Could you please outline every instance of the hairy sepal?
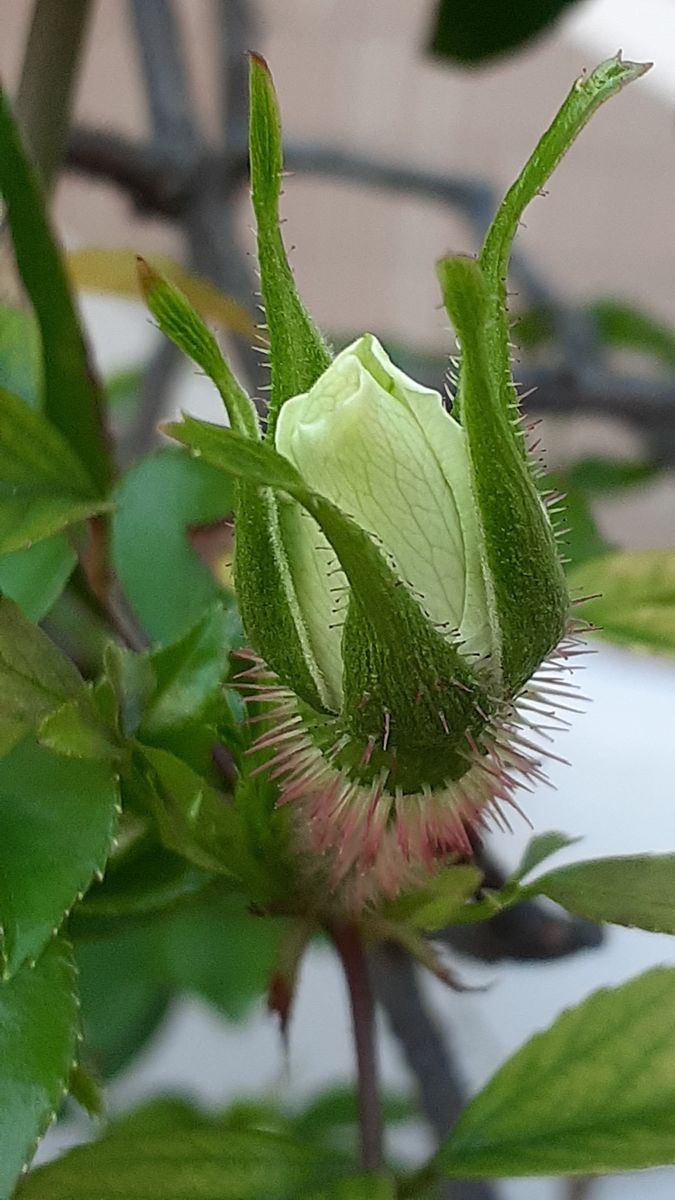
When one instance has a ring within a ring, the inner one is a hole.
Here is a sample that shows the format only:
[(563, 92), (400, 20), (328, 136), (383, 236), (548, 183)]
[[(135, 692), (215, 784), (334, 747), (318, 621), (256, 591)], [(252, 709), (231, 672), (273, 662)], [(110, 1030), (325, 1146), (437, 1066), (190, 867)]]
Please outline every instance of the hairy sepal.
[[(252, 485), (240, 477), (237, 490), (237, 535), (235, 557), (235, 574), (239, 606), (248, 635), (281, 676), (294, 678), (299, 695), (319, 708), (324, 706), (325, 693), (319, 669), (313, 661), (304, 622), (299, 607), (279, 527), (278, 500), (270, 488)], [(223, 400), (232, 428), (255, 444), (260, 441), (261, 433), (255, 408), (223, 357), (213, 335), (180, 289), (157, 273), (143, 260), (139, 258), (139, 276), (146, 300), (163, 333), (197, 364), (215, 384)]]
[(461, 345), (460, 401), (463, 424), (468, 438), (473, 487), (482, 531), (485, 577), (494, 641), (499, 648), (503, 685), (508, 695), (518, 693), (563, 635), (570, 602), (552, 528), (520, 446), (520, 434), (514, 426), (511, 410), (504, 403), (502, 390), (490, 356), (495, 318), (482, 268), (478, 262), (465, 256), (446, 258), (437, 265), (445, 304)]
[(272, 440), (278, 412), (286, 399), (307, 391), (332, 361), (330, 351), (301, 301), (287, 257), (280, 229), (279, 207), (283, 162), (281, 125), (277, 98), (268, 66), (260, 55), (250, 54), (250, 162), (252, 197), (257, 226), (258, 259), (269, 341), (271, 372), (271, 394), (268, 415), (268, 438)]
[[(326, 499), (308, 488), (293, 465), (269, 446), (253, 442), (229, 430), (187, 417), (182, 423), (167, 427), (170, 434), (215, 465), (257, 486), (268, 486), (291, 496), (312, 516), (336, 555), (350, 587), (349, 604), (342, 641), (343, 670), (342, 763), (367, 781), (384, 764), (393, 785), (410, 792), (442, 779), (460, 777), (471, 765), (468, 736), (476, 737), (485, 724), (492, 701), (458, 649), (433, 629), (405, 584), (397, 576), (370, 535)], [(364, 759), (364, 747), (370, 747), (367, 763)]]
[[(494, 378), (498, 380), (502, 406), (517, 411), (518, 399), (511, 373), (509, 320), (507, 302), (507, 272), (513, 242), (524, 210), (541, 191), (555, 168), (597, 109), (607, 100), (650, 69), (651, 64), (623, 61), (620, 51), (616, 56), (602, 63), (589, 74), (584, 73), (576, 80), (551, 125), (543, 135), (518, 178), (507, 193), (490, 227), (480, 254), (480, 261), (487, 282), (491, 322), (486, 339), (487, 356)], [(524, 438), (518, 430), (520, 454), (525, 455)]]

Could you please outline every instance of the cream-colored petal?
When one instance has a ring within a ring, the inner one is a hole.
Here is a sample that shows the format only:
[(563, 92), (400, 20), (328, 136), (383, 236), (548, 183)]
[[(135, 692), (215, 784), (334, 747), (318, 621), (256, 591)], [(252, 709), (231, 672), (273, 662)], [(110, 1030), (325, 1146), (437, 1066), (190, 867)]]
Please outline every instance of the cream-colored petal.
[(381, 539), (402, 578), (412, 586), (430, 620), (450, 633), (458, 629), (471, 651), (486, 652), (490, 644), (485, 640), (487, 616), (480, 563), (476, 523), (463, 430), (445, 411), (439, 394), (418, 385), (393, 366), (377, 340), (367, 335), (342, 352), (310, 392), (285, 402), (276, 430), (276, 448), (294, 462), (308, 483)]

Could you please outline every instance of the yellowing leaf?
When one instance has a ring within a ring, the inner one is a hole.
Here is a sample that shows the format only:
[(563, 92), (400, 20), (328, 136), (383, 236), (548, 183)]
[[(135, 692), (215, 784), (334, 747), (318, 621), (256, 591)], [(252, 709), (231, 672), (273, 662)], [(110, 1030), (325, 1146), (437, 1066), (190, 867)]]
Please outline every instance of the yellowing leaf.
[[(138, 280), (137, 257), (133, 250), (91, 247), (70, 252), (65, 259), (72, 284), (79, 290), (117, 295), (142, 300), (142, 295)], [(253, 338), (257, 332), (255, 322), (246, 309), (230, 296), (222, 293), (207, 280), (189, 271), (169, 256), (152, 255), (151, 260), (154, 267), (182, 290), (201, 315), (226, 329), (244, 337)]]

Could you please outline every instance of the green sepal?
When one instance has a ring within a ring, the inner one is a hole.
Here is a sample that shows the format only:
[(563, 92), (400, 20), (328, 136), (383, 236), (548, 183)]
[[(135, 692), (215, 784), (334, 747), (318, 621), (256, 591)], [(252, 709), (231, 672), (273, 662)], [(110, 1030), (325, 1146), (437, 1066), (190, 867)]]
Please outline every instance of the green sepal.
[(280, 231), (279, 204), (283, 164), (281, 124), (277, 99), (269, 68), (261, 55), (250, 54), (250, 161), (252, 200), (256, 217), (259, 267), (270, 347), (271, 375), (271, 395), (268, 416), (268, 439), (272, 441), (278, 412), (286, 399), (307, 391), (331, 363), (331, 354), (299, 297)]
[(71, 946), (60, 937), (50, 941), (37, 961), (23, 966), (11, 981), (0, 983), (0, 1149), (0, 1198), (8, 1200), (35, 1153), (37, 1146), (62, 1104), (78, 1051), (79, 1019), (76, 972)]
[[(262, 493), (241, 479), (236, 490), (237, 534), (235, 556), (235, 574), (238, 603), (247, 635), (276, 671), (295, 680), (296, 691), (315, 707), (323, 707), (320, 673), (313, 659), (303, 619), (298, 605), (280, 532), (276, 498), (269, 489)], [(254, 443), (261, 437), (254, 407), (223, 358), (213, 336), (180, 290), (139, 259), (139, 273), (146, 300), (162, 331), (213, 380), (223, 400), (233, 429), (245, 435)]]
[(149, 266), (140, 256), (137, 261), (139, 278), (145, 299), (162, 332), (204, 371), (216, 386), (223, 400), (232, 427), (255, 439), (261, 436), (256, 411), (251, 401), (239, 384), (221, 352), (214, 337), (185, 295), (179, 288)]
[[(562, 158), (594, 113), (606, 100), (649, 70), (651, 64), (623, 62), (620, 54), (604, 62), (591, 73), (581, 75), (574, 83), (560, 110), (538, 144), (516, 181), (508, 191), (490, 227), (480, 254), (480, 262), (485, 274), (489, 296), (490, 321), (486, 339), (487, 356), (493, 378), (498, 381), (503, 408), (518, 408), (517, 396), (511, 373), (509, 320), (507, 302), (507, 271), (513, 242), (524, 210), (541, 190)], [(520, 443), (524, 452), (524, 446), (521, 434)]]
[[(492, 704), (459, 650), (435, 631), (404, 584), (393, 571), (370, 535), (325, 498), (309, 490), (293, 465), (266, 444), (255, 443), (229, 430), (188, 417), (180, 424), (170, 425), (166, 431), (216, 466), (259, 485), (267, 485), (292, 496), (311, 514), (334, 550), (352, 589), (343, 639), (344, 681), (344, 712), (347, 732), (362, 744), (370, 738), (386, 752), (389, 741), (398, 753), (396, 782), (406, 791), (449, 777), (458, 778), (469, 768), (467, 733), (479, 734)], [(370, 774), (382, 765), (375, 756)]]
[(482, 531), (486, 587), (495, 644), (499, 647), (502, 678), (507, 688), (517, 693), (561, 638), (570, 605), (554, 534), (528, 466), (522, 456), (511, 410), (503, 402), (499, 375), (491, 358), (495, 320), (484, 272), (478, 262), (465, 256), (444, 259), (437, 265), (445, 304), (455, 327), (462, 352), (460, 391), (462, 419), (468, 438), (474, 492)]

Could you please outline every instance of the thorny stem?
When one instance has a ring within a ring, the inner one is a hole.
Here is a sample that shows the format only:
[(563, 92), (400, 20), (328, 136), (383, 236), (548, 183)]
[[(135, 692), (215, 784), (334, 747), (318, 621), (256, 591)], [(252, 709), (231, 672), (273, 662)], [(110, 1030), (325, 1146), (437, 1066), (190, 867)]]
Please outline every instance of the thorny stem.
[(382, 1117), (379, 1090), (375, 1033), (375, 1016), (374, 1003), (364, 946), (357, 926), (353, 924), (335, 925), (329, 930), (342, 964), (349, 993), (356, 1054), (358, 1079), (357, 1084), (360, 1133), (361, 1139), (361, 1163), (364, 1171), (375, 1172), (382, 1168), (383, 1158), (382, 1137)]

